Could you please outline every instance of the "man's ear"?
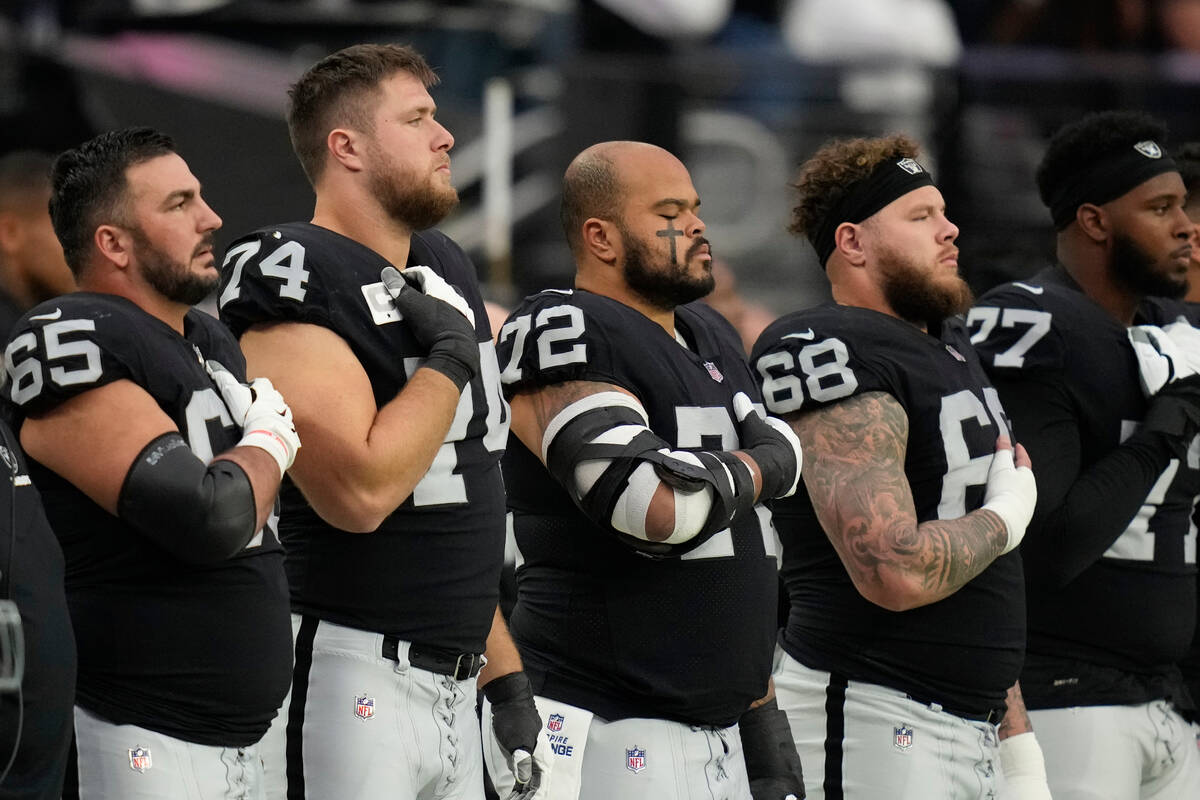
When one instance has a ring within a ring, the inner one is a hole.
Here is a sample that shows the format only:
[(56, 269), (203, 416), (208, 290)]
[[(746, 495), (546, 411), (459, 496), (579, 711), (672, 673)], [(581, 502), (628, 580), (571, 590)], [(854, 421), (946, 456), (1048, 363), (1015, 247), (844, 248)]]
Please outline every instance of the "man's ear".
[(355, 131), (343, 128), (335, 128), (327, 135), (326, 144), (329, 159), (335, 161), (348, 171), (356, 172), (363, 170), (362, 155), (363, 141)]
[(1112, 221), (1110, 215), (1103, 207), (1088, 203), (1083, 203), (1076, 210), (1076, 222), (1087, 237), (1098, 243), (1106, 242), (1110, 237)]
[(866, 256), (863, 239), (863, 231), (862, 226), (854, 223), (844, 222), (839, 225), (835, 232), (835, 249), (851, 266), (860, 267), (866, 263)]
[(99, 225), (93, 236), (93, 242), (102, 257), (119, 267), (124, 268), (129, 266), (131, 255), (132, 238), (125, 229), (113, 225)]
[(609, 221), (591, 217), (584, 221), (581, 229), (582, 241), (584, 250), (606, 264), (616, 264), (623, 258), (624, 252), (623, 242), (615, 225)]

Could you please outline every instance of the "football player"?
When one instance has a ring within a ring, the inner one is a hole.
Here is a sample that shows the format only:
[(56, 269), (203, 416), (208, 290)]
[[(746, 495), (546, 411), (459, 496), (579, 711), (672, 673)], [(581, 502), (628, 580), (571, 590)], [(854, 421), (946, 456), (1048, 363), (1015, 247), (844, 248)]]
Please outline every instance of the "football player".
[[(282, 491), (283, 526), (296, 635), (292, 694), (269, 739), (268, 770), (279, 763), (286, 737), (286, 791), (288, 798), (343, 798), (349, 786), (361, 797), (475, 798), (482, 795), (483, 767), (476, 703), (476, 677), (501, 711), (495, 722), (499, 739), (520, 767), (520, 793), (537, 786), (532, 752), (539, 726), (529, 687), (497, 608), (505, 532), (504, 493), (499, 464), (509, 425), (491, 334), (473, 266), (460, 247), (432, 227), (456, 206), (449, 155), (454, 139), (437, 120), (429, 89), (437, 78), (417, 51), (398, 45), (357, 45), (332, 54), (311, 67), (292, 88), (288, 121), (295, 151), (317, 194), (313, 221), (268, 226), (233, 243), (225, 258), (219, 303), (221, 316), (238, 336), (249, 364), (289, 393), (305, 447)], [(283, 796), (284, 774), (274, 770), (268, 793)]]
[[(769, 687), (777, 592), (774, 532), (764, 500), (794, 492), (802, 463), (798, 441), (778, 420), (766, 419), (737, 334), (714, 310), (695, 301), (712, 290), (711, 251), (698, 210), (700, 201), (685, 165), (664, 149), (638, 142), (604, 142), (576, 156), (563, 180), (562, 222), (577, 265), (574, 291), (549, 290), (527, 298), (501, 329), (499, 351), (503, 382), (514, 416), (504, 470), (518, 549), (518, 599), (510, 621), (542, 714), (542, 797), (554, 800), (729, 798), (772, 800), (803, 796), (799, 764)], [(499, 788), (513, 783), (490, 740), (491, 770)]]
[(218, 286), (211, 240), (222, 221), (204, 201), (198, 182), (167, 136), (145, 127), (107, 133), (61, 155), (54, 164), (50, 210), (54, 228), (81, 290), (38, 305), (18, 321), (5, 352), (10, 411), (66, 560), (66, 591), (78, 647), (79, 665), (75, 717), (80, 791), (85, 798), (234, 798), (261, 793), (263, 772), (257, 746), (287, 689), (290, 669), (290, 636), (285, 578), (273, 511), (279, 483), (300, 446), (286, 405), (267, 379), (241, 384), (245, 368), (235, 341), (216, 319), (190, 308)]
[(1185, 188), (1175, 164), (1163, 148), (1164, 127), (1154, 119), (1135, 112), (1104, 112), (1062, 127), (1052, 138), (1037, 172), (1038, 188), (1057, 229), (1057, 262), (1028, 279), (1005, 284), (985, 294), (969, 314), (972, 336), (1015, 427), (1039, 468), (1039, 503), (1023, 548), (1027, 589), (1029, 636), (1021, 683), (1045, 752), (1050, 785), (1055, 798), (1176, 798), (1200, 796), (1200, 753), (1174, 703), (1183, 696), (1177, 663), (1187, 651), (1196, 625), (1196, 530), (1190, 520), (1200, 481), (1200, 393), (1194, 379), (1173, 380), (1147, 400), (1140, 385), (1138, 360), (1126, 329), (1133, 323), (1164, 323), (1161, 301), (1149, 312), (1143, 301), (1149, 295), (1181, 298), (1186, 290), (1192, 226), (1183, 209)]
[(810, 798), (995, 798), (1001, 771), (1007, 776), (1011, 798), (1046, 798), (1040, 750), (1024, 716), (1017, 680), (1024, 644), (1024, 604), (1019, 544), (1033, 509), (1036, 490), (1028, 456), (1012, 439), (1007, 420), (957, 317), (970, 303), (970, 291), (958, 272), (957, 227), (946, 217), (944, 200), (909, 138), (900, 136), (829, 142), (801, 168), (791, 230), (811, 242), (831, 284), (834, 302), (784, 316), (763, 332), (752, 353), (768, 411), (783, 416), (798, 434), (806, 452), (805, 491), (774, 505), (790, 609), (774, 674), (775, 686), (809, 775)]

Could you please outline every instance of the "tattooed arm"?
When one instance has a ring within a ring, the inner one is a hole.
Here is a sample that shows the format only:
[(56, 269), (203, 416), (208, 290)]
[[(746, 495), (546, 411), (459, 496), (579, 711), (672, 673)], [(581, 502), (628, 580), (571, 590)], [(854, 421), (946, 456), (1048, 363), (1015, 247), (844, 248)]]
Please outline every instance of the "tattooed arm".
[(998, 738), (1002, 740), (1025, 733), (1032, 732), (1033, 728), (1022, 696), (1019, 681), (1008, 690), (1006, 701), (1007, 707), (1006, 713), (998, 728)]
[[(629, 417), (629, 409), (646, 416), (641, 404), (630, 392), (616, 385), (592, 381), (568, 381), (519, 393), (511, 399), (511, 430), (528, 449), (546, 463), (547, 431), (552, 437), (564, 428), (567, 420), (575, 420), (602, 409), (617, 408), (623, 415), (622, 421), (611, 423), (629, 431), (641, 425)], [(696, 486), (690, 492), (659, 478), (655, 470), (649, 469), (639, 473), (645, 477), (639, 484), (637, 471), (628, 477), (631, 490), (619, 506), (622, 519), (594, 519), (598, 523), (651, 542), (681, 543), (698, 534), (714, 508), (713, 491)], [(579, 494), (585, 494), (608, 465), (609, 461), (581, 460), (571, 465), (573, 475), (566, 476)], [(756, 498), (763, 484), (759, 468), (752, 457), (740, 450), (730, 453), (749, 468), (752, 495)], [(583, 401), (590, 397), (596, 406), (588, 409)], [(674, 443), (662, 442), (664, 448), (674, 450)], [(564, 476), (556, 473), (555, 478), (563, 482)]]
[(869, 392), (821, 409), (787, 418), (800, 438), (807, 457), (803, 477), (817, 516), (859, 592), (868, 600), (889, 610), (901, 611), (936, 602), (952, 594), (985, 569), (1005, 548), (1009, 537), (1003, 519), (991, 510), (980, 509), (953, 520), (935, 520), (918, 524), (911, 489), (904, 471), (909, 424), (905, 410), (887, 393)]

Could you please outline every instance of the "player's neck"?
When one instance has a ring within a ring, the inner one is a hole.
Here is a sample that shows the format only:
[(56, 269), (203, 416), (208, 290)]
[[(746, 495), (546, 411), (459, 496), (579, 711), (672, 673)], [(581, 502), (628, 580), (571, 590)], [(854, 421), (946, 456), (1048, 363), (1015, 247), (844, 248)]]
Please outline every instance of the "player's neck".
[(407, 264), (411, 242), (412, 230), (389, 217), (376, 203), (359, 202), (318, 192), (312, 223), (358, 242), (377, 253), (398, 269), (403, 269)]
[[(873, 284), (860, 280), (834, 280), (831, 284), (831, 293), (834, 301), (840, 305), (862, 308), (891, 316), (912, 325), (923, 332), (928, 332), (926, 325), (922, 322), (905, 319), (894, 310), (879, 288)], [(853, 273), (857, 276), (861, 273)]]
[(149, 287), (129, 281), (124, 273), (110, 273), (106, 276), (85, 276), (79, 283), (79, 291), (109, 294), (125, 298), (149, 314), (175, 330), (179, 335), (184, 335), (184, 319), (191, 306), (170, 300)]
[(617, 301), (639, 312), (660, 326), (670, 337), (675, 338), (675, 316), (674, 309), (663, 309), (649, 303), (622, 283), (597, 280), (592, 274), (577, 274), (575, 285), (577, 289), (588, 291)]
[(1085, 263), (1072, 259), (1064, 259), (1060, 251), (1060, 261), (1067, 272), (1079, 286), (1083, 293), (1112, 316), (1116, 321), (1127, 327), (1133, 324), (1135, 314), (1142, 297), (1113, 280), (1109, 267), (1103, 263)]

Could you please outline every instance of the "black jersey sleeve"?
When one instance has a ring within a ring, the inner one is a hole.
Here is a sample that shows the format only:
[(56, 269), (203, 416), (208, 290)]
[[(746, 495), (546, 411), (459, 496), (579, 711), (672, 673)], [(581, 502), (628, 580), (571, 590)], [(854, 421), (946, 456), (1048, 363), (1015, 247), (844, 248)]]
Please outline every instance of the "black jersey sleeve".
[[(311, 301), (313, 297), (325, 297), (320, 282), (320, 270), (312, 268), (314, 260), (320, 260), (321, 253), (312, 253), (312, 242), (303, 241), (299, 231), (287, 224), (256, 231), (235, 241), (227, 251), (222, 265), (218, 299), (221, 319), (238, 338), (253, 324), (266, 321), (300, 322), (332, 327), (328, 308), (325, 303)], [(337, 269), (336, 264), (322, 266)]]
[(895, 382), (890, 370), (880, 362), (878, 345), (872, 332), (855, 330), (821, 308), (810, 312), (800, 312), (782, 317), (765, 330), (754, 347), (751, 362), (761, 382), (764, 404), (772, 414), (781, 415), (820, 408), (867, 392), (884, 392), (896, 396)]
[(1038, 486), (1037, 509), (1022, 547), (1026, 555), (1025, 568), (1030, 578), (1054, 586), (1066, 586), (1100, 558), (1125, 529), (1143, 503), (1171, 457), (1179, 455), (1166, 438), (1156, 433), (1137, 432), (1082, 472), (1082, 444), (1074, 409), (1056, 381), (1043, 374), (1021, 378), (1011, 377), (994, 379), (994, 385), (1021, 441), (1031, 454)]
[(585, 309), (583, 303), (576, 302), (572, 292), (549, 290), (529, 298), (512, 314), (501, 328), (497, 352), (505, 394), (508, 399), (522, 391), (569, 381), (595, 381), (615, 384), (633, 390), (620, 376), (606, 326), (597, 317), (597, 307)]
[(5, 364), (8, 380), (6, 394), (24, 416), (49, 411), (72, 397), (119, 380), (131, 378), (144, 352), (143, 335), (124, 312), (126, 301), (77, 292), (37, 306), (18, 321), (5, 352)]
[[(968, 315), (972, 341), (990, 375), (1013, 425), (1014, 434), (1030, 453), (1038, 483), (1037, 509), (1022, 546), (1029, 578), (1058, 587), (1071, 582), (1111, 546), (1137, 512), (1177, 448), (1162, 435), (1139, 431), (1086, 467), (1080, 406), (1061, 376), (1069, 366), (1072, 326), (1080, 327), (1069, 306), (1053, 303), (1052, 287), (1013, 282), (984, 295)], [(1086, 333), (1074, 330), (1076, 340)]]

